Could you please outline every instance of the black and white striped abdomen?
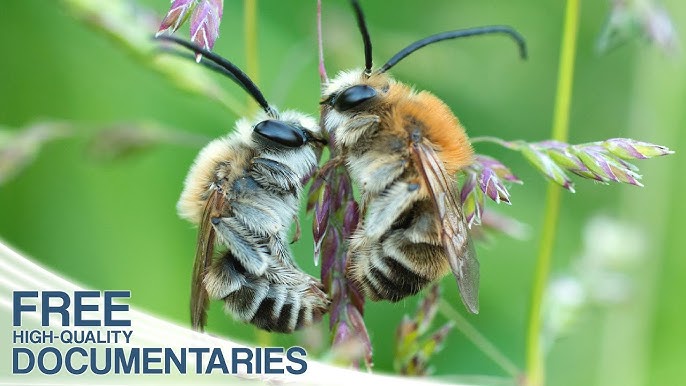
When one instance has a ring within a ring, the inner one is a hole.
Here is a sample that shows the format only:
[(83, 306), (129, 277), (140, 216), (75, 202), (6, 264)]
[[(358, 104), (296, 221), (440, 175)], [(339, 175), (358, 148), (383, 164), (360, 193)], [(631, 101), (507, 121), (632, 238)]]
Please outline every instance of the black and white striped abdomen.
[(328, 300), (319, 281), (297, 269), (283, 267), (275, 260), (266, 271), (276, 275), (280, 280), (270, 280), (269, 275), (255, 275), (248, 272), (231, 253), (227, 252), (214, 263), (206, 277), (206, 287), (211, 297), (224, 300), (225, 310), (237, 319), (254, 325), (265, 330), (284, 333), (289, 333), (319, 321), (328, 309)]
[(378, 242), (358, 242), (354, 244), (356, 248), (351, 251), (353, 256), (349, 272), (350, 278), (359, 284), (367, 296), (373, 300), (382, 300), (397, 301), (417, 293), (429, 284), (445, 275), (450, 270), (435, 224), (435, 217), (431, 201), (421, 200), (416, 202), (399, 216), (391, 228), (379, 238)]

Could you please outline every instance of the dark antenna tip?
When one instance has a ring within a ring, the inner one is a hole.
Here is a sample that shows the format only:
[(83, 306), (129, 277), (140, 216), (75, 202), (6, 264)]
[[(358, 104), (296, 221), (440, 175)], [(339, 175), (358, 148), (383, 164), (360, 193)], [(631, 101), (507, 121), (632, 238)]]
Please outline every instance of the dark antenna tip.
[(382, 73), (387, 71), (409, 55), (423, 47), (440, 41), (459, 38), (490, 34), (505, 34), (512, 38), (518, 46), (520, 57), (525, 60), (527, 57), (527, 49), (525, 39), (519, 32), (508, 26), (489, 26), (479, 27), (450, 31), (433, 35), (415, 42), (406, 47), (393, 56), (393, 57), (377, 71)]
[(372, 56), (372, 45), (365, 18), (364, 14), (358, 0), (352, 0), (352, 5), (354, 9), (359, 29), (363, 39), (365, 56), (365, 73), (368, 77), (372, 72), (373, 63)]
[(225, 75), (231, 79), (236, 83), (252, 97), (269, 116), (276, 118), (276, 112), (269, 104), (262, 93), (252, 80), (239, 68), (228, 60), (191, 42), (185, 40), (172, 35), (163, 34), (152, 37), (156, 40), (168, 41), (179, 45), (189, 50), (193, 51), (196, 55), (195, 60), (200, 54), (203, 62), (208, 61), (214, 64), (206, 66)]

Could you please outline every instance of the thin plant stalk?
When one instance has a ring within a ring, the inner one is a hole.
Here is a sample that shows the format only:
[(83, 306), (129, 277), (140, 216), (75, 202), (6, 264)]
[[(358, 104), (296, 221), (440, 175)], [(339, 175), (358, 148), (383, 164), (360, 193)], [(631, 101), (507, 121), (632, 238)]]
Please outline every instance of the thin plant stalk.
[(323, 85), (329, 81), (325, 66), (324, 57), (323, 41), (322, 22), (322, 4), (321, 0), (317, 0), (317, 29), (318, 51), (318, 67), (321, 83)]
[[(548, 281), (559, 214), (561, 189), (557, 184), (550, 182), (547, 189), (544, 220), (531, 297), (531, 305), (526, 346), (527, 352), (526, 357), (527, 367), (526, 385), (531, 386), (543, 386), (545, 381), (545, 361), (542, 340), (542, 323), (541, 314), (544, 292)], [(568, 0), (566, 6), (560, 57), (560, 61), (552, 133), (552, 139), (566, 143), (568, 135), (572, 90), (580, 5), (580, 0)]]
[(439, 309), (443, 315), (454, 323), (456, 329), (458, 330), (482, 352), (514, 379), (518, 379), (522, 373), (515, 363), (512, 361), (489, 340), (483, 335), (465, 318), (457, 311), (442, 297), (439, 302)]
[[(246, 64), (246, 73), (253, 81), (257, 83), (257, 79), (259, 72), (259, 63), (257, 59), (257, 0), (244, 0), (244, 37)], [(267, 347), (272, 345), (272, 338), (270, 333), (260, 329), (256, 329), (256, 336), (257, 342), (260, 346)], [(250, 114), (255, 112), (257, 105), (249, 95), (247, 107)]]

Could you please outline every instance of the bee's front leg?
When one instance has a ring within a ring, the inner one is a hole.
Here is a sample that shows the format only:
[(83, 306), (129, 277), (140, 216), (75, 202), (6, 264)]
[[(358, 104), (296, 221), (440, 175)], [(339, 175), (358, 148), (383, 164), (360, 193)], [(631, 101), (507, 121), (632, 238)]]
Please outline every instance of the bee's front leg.
[(418, 200), (423, 197), (419, 188), (419, 184), (412, 182), (398, 181), (390, 186), (369, 204), (364, 222), (364, 229), (365, 237), (370, 240), (379, 240), (384, 234), (388, 232), (395, 221)]
[(299, 219), (297, 215), (293, 215), (293, 220), (295, 224), (295, 231), (293, 237), (291, 241), (291, 244), (295, 243), (300, 240), (302, 234)]
[(271, 258), (269, 249), (265, 242), (252, 232), (235, 217), (214, 217), (211, 221), (221, 241), (229, 250), (241, 268), (253, 275), (263, 275), (268, 268), (268, 264)]
[(379, 116), (371, 114), (365, 114), (361, 115), (358, 115), (345, 122), (345, 124), (340, 126), (336, 131), (336, 139), (339, 145), (346, 146), (350, 146), (358, 142), (361, 136), (368, 133), (371, 129), (376, 129), (381, 121)]

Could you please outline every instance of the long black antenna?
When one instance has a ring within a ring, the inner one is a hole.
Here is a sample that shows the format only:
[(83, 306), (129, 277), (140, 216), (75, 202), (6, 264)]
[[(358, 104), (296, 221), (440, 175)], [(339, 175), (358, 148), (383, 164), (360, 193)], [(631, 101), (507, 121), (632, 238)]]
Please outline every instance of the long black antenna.
[(372, 45), (370, 37), (363, 12), (360, 5), (358, 0), (352, 0), (352, 5), (354, 9), (356, 15), (358, 26), (363, 38), (365, 55), (365, 75), (371, 75), (371, 70), (373, 65), (372, 60)]
[(242, 70), (226, 59), (193, 43), (171, 35), (162, 35), (155, 38), (158, 39), (173, 42), (202, 55), (204, 60), (205, 58), (217, 66), (205, 64), (210, 68), (226, 75), (230, 78), (248, 93), (262, 108), (270, 116), (274, 116), (274, 111), (266, 100), (263, 94), (255, 84)]
[[(209, 69), (217, 73), (229, 78), (238, 84), (239, 82), (233, 73), (229, 71), (225, 68), (209, 60), (205, 57), (201, 55), (201, 59), (200, 64)], [(182, 58), (191, 60), (196, 61), (197, 57), (195, 53), (186, 52), (182, 52), (176, 49), (169, 47), (160, 47), (160, 52), (167, 54), (176, 56)]]
[(513, 38), (518, 45), (521, 58), (526, 60), (527, 54), (526, 43), (522, 35), (512, 28), (508, 26), (486, 26), (450, 31), (433, 35), (415, 42), (400, 51), (396, 54), (385, 64), (377, 72), (384, 73), (403, 59), (419, 49), (423, 47), (440, 41), (486, 34), (505, 34)]

